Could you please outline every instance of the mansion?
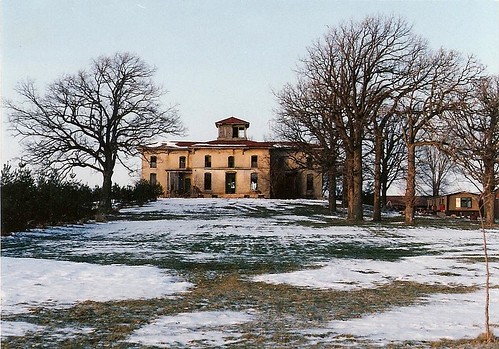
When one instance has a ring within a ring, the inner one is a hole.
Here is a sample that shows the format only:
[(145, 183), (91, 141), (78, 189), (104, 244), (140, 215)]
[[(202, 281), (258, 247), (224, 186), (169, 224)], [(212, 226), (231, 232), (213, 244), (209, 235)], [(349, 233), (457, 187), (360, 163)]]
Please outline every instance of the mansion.
[(320, 169), (312, 165), (308, 159), (289, 143), (277, 142), (263, 142), (248, 140), (247, 133), (249, 122), (232, 117), (214, 123), (218, 130), (218, 136), (216, 140), (204, 142), (183, 141), (167, 142), (154, 146), (141, 148), (142, 158), (142, 178), (154, 183), (159, 183), (163, 188), (165, 197), (213, 197), (236, 198), (250, 197), (255, 198), (308, 198), (317, 199), (322, 197), (322, 175)]

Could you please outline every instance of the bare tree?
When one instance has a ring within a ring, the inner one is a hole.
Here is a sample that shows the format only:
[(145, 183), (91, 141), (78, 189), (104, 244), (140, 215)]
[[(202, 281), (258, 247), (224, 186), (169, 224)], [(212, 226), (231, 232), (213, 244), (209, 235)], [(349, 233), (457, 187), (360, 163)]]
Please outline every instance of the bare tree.
[(291, 142), (306, 156), (296, 160), (297, 164), (305, 159), (305, 163), (301, 163), (302, 167), (310, 167), (306, 160), (311, 160), (320, 166), (323, 172), (327, 177), (329, 208), (331, 212), (336, 212), (336, 179), (338, 175), (338, 161), (341, 154), (341, 146), (331, 112), (326, 106), (318, 102), (322, 97), (317, 98), (321, 91), (314, 88), (314, 86), (303, 81), (299, 81), (295, 86), (288, 84), (280, 91), (276, 95), (280, 108), (277, 112), (277, 116), (273, 123), (273, 131), (277, 137)]
[[(388, 107), (388, 101), (378, 113), (374, 115), (371, 125), (373, 138), (374, 154), (373, 176), (374, 180), (373, 203), (373, 221), (377, 222), (381, 221), (381, 210), (386, 202), (386, 194), (389, 187), (394, 180), (398, 179), (398, 175), (401, 170), (402, 156), (404, 152), (401, 148), (402, 142), (400, 122), (395, 116), (394, 108), (396, 107), (398, 99), (404, 96), (412, 86), (410, 82), (404, 81), (400, 77), (400, 88), (397, 93), (394, 91), (397, 100), (394, 100), (389, 110)], [(411, 64), (407, 64), (407, 70), (404, 76), (406, 80), (410, 75)], [(422, 53), (421, 49), (414, 52), (418, 54)]]
[(392, 108), (399, 95), (407, 93), (408, 89), (407, 71), (421, 51), (425, 50), (425, 43), (413, 34), (411, 29), (404, 20), (391, 17), (380, 17), (368, 17), (360, 22), (352, 21), (331, 29), (324, 37), (308, 49), (308, 57), (302, 61), (303, 66), (298, 72), (300, 77), (314, 85), (320, 93), (317, 102), (322, 104), (329, 111), (345, 150), (346, 159), (348, 198), (348, 220), (353, 221), (363, 221), (362, 199), (363, 175), (362, 169), (363, 159), (362, 147), (369, 123), (376, 121), (381, 130), (383, 122), (378, 120), (382, 110)]
[(374, 211), (373, 209), (373, 220), (378, 222), (381, 218), (381, 209), (386, 206), (386, 199), (388, 190), (395, 181), (401, 179), (401, 174), (404, 170), (405, 150), (405, 145), (402, 140), (402, 135), (401, 126), (396, 119), (391, 119), (384, 127), (383, 135), (378, 135), (381, 142), (375, 140), (375, 135), (370, 136), (369, 151), (365, 153), (364, 158), (365, 162), (364, 167), (366, 174), (372, 182)]
[(402, 138), (402, 126), (398, 121), (389, 123), (385, 129), (385, 133), (383, 149), (383, 156), (381, 160), (381, 205), (382, 207), (386, 206), (387, 200), (387, 194), (388, 190), (395, 181), (401, 179), (401, 175), (405, 169), (405, 165), (404, 161), (406, 157), (406, 152), (405, 145)]
[[(419, 68), (414, 71), (414, 79), (417, 87), (398, 101), (397, 109), (401, 118), (404, 141), (407, 148), (407, 168), (405, 202), (406, 206), (405, 219), (406, 224), (413, 224), (416, 186), (416, 147), (435, 143), (433, 137), (434, 131), (438, 126), (434, 119), (451, 110), (459, 110), (461, 106), (461, 96), (470, 93), (470, 84), (482, 70), (472, 56), (464, 60), (458, 52), (441, 50), (420, 59), (417, 63)], [(430, 139), (425, 139), (422, 135), (430, 135)]]
[[(490, 329), (489, 315), (490, 293), (490, 275), (486, 228), (495, 225), (495, 195), (498, 184), (499, 170), (499, 75), (480, 78), (474, 81), (472, 94), (466, 96), (462, 101), (462, 108), (447, 114), (446, 122), (448, 126), (443, 133), (441, 146), (463, 170), (465, 175), (475, 183), (480, 183), (481, 188), (477, 188), (481, 191), (479, 203), (480, 207), (479, 212), (480, 216), (485, 262), (486, 281), (485, 286), (485, 340), (490, 343), (493, 339), (493, 335)], [(482, 207), (485, 212), (485, 217), (482, 216)]]
[(424, 194), (436, 197), (440, 195), (450, 184), (449, 176), (455, 168), (454, 163), (450, 157), (445, 153), (441, 151), (435, 146), (422, 146), (420, 150), (416, 152), (417, 166), (419, 170), (417, 174), (417, 179)]
[(461, 109), (448, 113), (447, 126), (443, 135), (443, 147), (456, 163), (462, 167), (466, 176), (475, 183), (480, 183), (481, 188), (477, 188), (482, 192), (486, 223), (489, 227), (494, 224), (494, 212), (495, 190), (498, 184), (499, 170), (499, 76), (491, 76), (479, 79), (472, 86), (473, 94), (463, 101)]
[(110, 57), (100, 57), (92, 62), (89, 70), (82, 70), (73, 75), (65, 75), (50, 85), (44, 95), (40, 97), (31, 81), (21, 83), (17, 90), (23, 101), (19, 103), (7, 101), (10, 122), (15, 135), (21, 137), (27, 153), (26, 160), (33, 164), (44, 166), (53, 166), (66, 172), (76, 167), (86, 167), (102, 173), (103, 178), (102, 196), (99, 207), (101, 212), (109, 212), (111, 208), (111, 197), (112, 178), (117, 161), (126, 166), (124, 160), (127, 156), (136, 155), (138, 146), (151, 144), (158, 135), (184, 132), (175, 107), (163, 108), (159, 103), (165, 91), (151, 80), (155, 70), (142, 61), (139, 57), (129, 53), (117, 53)]

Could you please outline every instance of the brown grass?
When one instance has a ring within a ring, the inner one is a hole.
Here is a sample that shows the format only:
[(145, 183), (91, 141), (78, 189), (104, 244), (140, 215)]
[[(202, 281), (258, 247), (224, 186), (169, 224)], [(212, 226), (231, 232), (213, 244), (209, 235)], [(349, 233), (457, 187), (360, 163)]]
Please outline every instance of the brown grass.
[[(445, 293), (470, 292), (471, 288), (453, 288), (441, 286), (431, 286), (410, 282), (396, 282), (376, 288), (350, 291), (320, 290), (247, 281), (239, 273), (215, 274), (206, 275), (203, 271), (190, 275), (190, 281), (196, 284), (192, 291), (180, 297), (143, 300), (132, 300), (113, 302), (83, 302), (69, 309), (37, 309), (29, 316), (10, 317), (6, 320), (27, 321), (48, 327), (43, 333), (21, 337), (6, 338), (2, 342), (2, 348), (32, 347), (37, 348), (49, 338), (60, 348), (85, 347), (100, 347), (127, 348), (126, 338), (135, 330), (158, 317), (186, 312), (221, 310), (246, 311), (250, 309), (256, 312), (256, 320), (239, 326), (243, 335), (233, 347), (283, 347), (290, 348), (309, 347), (307, 336), (300, 332), (307, 329), (323, 328), (330, 320), (345, 320), (420, 302), (421, 297), (435, 293)], [(73, 338), (53, 337), (58, 328), (73, 327), (78, 328), (89, 327), (96, 328), (93, 332), (74, 336)], [(357, 346), (362, 347), (368, 343), (346, 338)], [(326, 341), (318, 347), (334, 347), (337, 345)], [(321, 343), (322, 338), (313, 338)]]

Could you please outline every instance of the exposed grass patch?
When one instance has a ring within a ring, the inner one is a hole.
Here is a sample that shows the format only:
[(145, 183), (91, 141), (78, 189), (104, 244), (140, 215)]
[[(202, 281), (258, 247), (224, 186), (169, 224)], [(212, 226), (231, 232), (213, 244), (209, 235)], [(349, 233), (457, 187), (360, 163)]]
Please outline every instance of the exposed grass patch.
[[(484, 264), (485, 262), (485, 257), (483, 256), (467, 256), (459, 259), (468, 263), (477, 264)], [(499, 262), (499, 257), (494, 256), (490, 256), (488, 257), (489, 263), (492, 263)]]
[[(443, 250), (430, 242), (422, 243), (400, 230), (407, 229), (402, 216), (384, 218), (382, 223), (366, 221), (350, 229), (334, 229), (339, 226), (351, 226), (342, 215), (331, 216), (323, 202), (309, 204), (277, 202), (267, 206), (252, 200), (252, 207), (243, 201), (229, 201), (222, 205), (218, 201), (214, 210), (187, 208), (183, 214), (173, 206), (171, 212), (161, 211), (143, 213), (133, 210), (110, 218), (123, 221), (108, 225), (114, 230), (65, 227), (2, 239), (2, 256), (58, 259), (100, 264), (151, 265), (179, 274), (197, 286), (181, 297), (107, 302), (84, 302), (68, 309), (39, 308), (28, 314), (2, 316), (5, 321), (23, 321), (45, 327), (42, 331), (19, 337), (2, 338), (2, 348), (131, 348), (141, 347), (125, 342), (131, 333), (162, 316), (207, 311), (253, 311), (255, 320), (237, 326), (243, 335), (228, 347), (236, 348), (263, 347), (283, 348), (372, 347), (373, 343), (353, 336), (333, 334), (327, 327), (328, 321), (352, 319), (398, 307), (419, 304), (425, 296), (440, 293), (469, 293), (475, 288), (426, 285), (413, 282), (396, 282), (375, 288), (349, 291), (325, 290), (251, 282), (248, 277), (258, 274), (280, 273), (311, 268), (336, 258), (393, 261), (408, 257), (440, 254)], [(478, 229), (478, 223), (461, 219), (452, 220), (417, 217), (413, 228), (429, 227), (436, 228)], [(440, 342), (407, 342), (386, 347), (393, 348), (403, 346), (414, 348), (476, 347), (474, 341), (444, 341)], [(464, 242), (458, 246), (445, 248), (445, 253), (460, 252), (469, 248), (474, 254), (462, 256), (460, 260), (471, 263), (484, 263), (475, 244)], [(126, 226), (126, 221), (158, 221), (158, 225), (145, 223), (152, 230), (135, 231), (139, 225)], [(441, 272), (440, 276), (460, 276), (450, 270)], [(197, 225), (187, 232), (191, 220)], [(497, 263), (499, 258), (492, 256), (490, 260)], [(308, 330), (321, 329), (316, 333)]]
[[(346, 320), (393, 308), (418, 303), (422, 297), (435, 293), (446, 293), (470, 292), (471, 288), (459, 287), (429, 286), (411, 282), (397, 282), (373, 289), (366, 289), (351, 291), (319, 290), (307, 288), (299, 288), (286, 285), (273, 285), (248, 281), (239, 273), (218, 273), (200, 271), (187, 275), (190, 281), (197, 285), (192, 291), (179, 297), (142, 300), (132, 300), (113, 302), (84, 302), (68, 309), (54, 309), (40, 308), (27, 315), (6, 316), (3, 320), (12, 321), (24, 321), (45, 327), (44, 331), (22, 337), (9, 337), (2, 340), (2, 348), (16, 348), (20, 347), (41, 348), (48, 347), (47, 342), (60, 348), (101, 347), (124, 348), (132, 346), (125, 341), (133, 331), (161, 316), (189, 312), (222, 310), (245, 311), (252, 310), (256, 315), (255, 320), (238, 326), (243, 334), (231, 347), (297, 347), (306, 346), (310, 338), (300, 332), (307, 329), (321, 328), (330, 320)], [(70, 337), (61, 335), (61, 328), (90, 328), (94, 329), (79, 334), (77, 330)]]
[(495, 349), (499, 348), (499, 338), (495, 336), (491, 342), (487, 342), (484, 335), (480, 335), (479, 337), (473, 339), (451, 340), (442, 340), (431, 343), (431, 347), (439, 349), (442, 348), (448, 348), (471, 349)]

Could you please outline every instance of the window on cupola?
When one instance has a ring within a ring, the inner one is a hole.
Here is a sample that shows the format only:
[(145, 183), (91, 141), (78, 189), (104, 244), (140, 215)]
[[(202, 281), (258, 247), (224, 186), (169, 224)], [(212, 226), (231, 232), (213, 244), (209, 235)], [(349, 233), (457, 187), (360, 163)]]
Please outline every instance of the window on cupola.
[(235, 138), (244, 138), (245, 136), (245, 127), (243, 126), (233, 126), (233, 130), (232, 137)]

